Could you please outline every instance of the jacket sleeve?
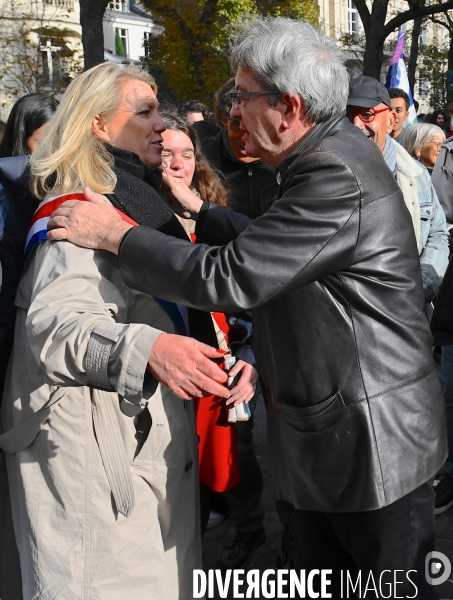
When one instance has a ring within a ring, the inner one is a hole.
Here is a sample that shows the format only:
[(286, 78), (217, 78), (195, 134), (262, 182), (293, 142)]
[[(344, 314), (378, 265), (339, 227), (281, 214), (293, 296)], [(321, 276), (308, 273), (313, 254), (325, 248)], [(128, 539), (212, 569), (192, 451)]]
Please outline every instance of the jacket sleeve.
[(443, 148), (435, 163), (432, 175), (432, 182), (442, 207), (443, 207), (446, 217), (448, 223), (453, 223), (453, 145), (448, 142)]
[(227, 320), (229, 327), (229, 343), (232, 355), (239, 359), (244, 361), (256, 368), (256, 364), (255, 355), (253, 349), (253, 335), (251, 313), (249, 312), (243, 312), (239, 313), (226, 315)]
[(294, 287), (310, 283), (324, 276), (347, 267), (350, 263), (358, 236), (359, 222), (360, 191), (353, 174), (340, 158), (332, 153), (318, 152), (298, 162), (298, 168), (290, 169), (282, 182), (282, 195), (264, 215), (255, 220), (233, 241), (222, 247), (212, 247), (202, 244), (195, 245), (171, 238), (143, 227), (134, 228), (122, 242), (119, 257), (120, 269), (126, 283), (135, 289), (204, 310), (231, 312), (248, 309), (261, 305), (276, 296), (291, 291)]
[(26, 321), (26, 329), (31, 348), (40, 367), (45, 372), (47, 381), (54, 385), (88, 385), (114, 391), (134, 402), (141, 398), (144, 378), (150, 351), (156, 338), (161, 332), (147, 325), (125, 323), (132, 294), (121, 280), (115, 259), (104, 252), (84, 249), (65, 242), (46, 242), (37, 247), (35, 258), (28, 268), (33, 270), (33, 288)]
[[(448, 265), (449, 249), (449, 235), (447, 227), (445, 215), (434, 188), (430, 180), (428, 180), (431, 205), (433, 210), (433, 217), (430, 223), (428, 237), (420, 256), (420, 261), (422, 276), (423, 288), (426, 302), (430, 302), (434, 300), (441, 284), (445, 272)], [(425, 177), (429, 178), (428, 173)]]
[(203, 243), (209, 245), (223, 245), (237, 238), (239, 234), (246, 229), (252, 220), (245, 215), (215, 204), (204, 202), (202, 209), (196, 223), (196, 229), (197, 243)]

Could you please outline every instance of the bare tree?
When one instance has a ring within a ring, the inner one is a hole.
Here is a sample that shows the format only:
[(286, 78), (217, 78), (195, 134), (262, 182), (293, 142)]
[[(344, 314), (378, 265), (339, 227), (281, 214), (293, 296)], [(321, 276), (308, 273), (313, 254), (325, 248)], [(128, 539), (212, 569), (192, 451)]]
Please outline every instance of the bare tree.
[(425, 4), (424, 0), (407, 0), (407, 9), (386, 22), (389, 6), (389, 0), (373, 0), (371, 8), (367, 5), (366, 0), (356, 0), (355, 4), (358, 11), (365, 31), (366, 41), (364, 56), (364, 74), (379, 79), (384, 56), (384, 43), (387, 37), (403, 25), (415, 19), (444, 13), (453, 8), (453, 0), (449, 0), (445, 2), (437, 2), (433, 0), (431, 4)]
[(418, 17), (414, 19), (412, 32), (411, 35), (411, 44), (409, 57), (408, 64), (408, 79), (409, 83), (412, 93), (414, 93), (415, 82), (416, 78), (417, 61), (419, 52), (419, 39), (422, 26), (422, 18)]
[[(447, 68), (449, 72), (453, 72), (453, 20), (450, 14), (447, 12), (443, 14), (432, 18), (432, 22), (436, 23), (441, 26), (447, 29), (449, 38), (448, 57), (448, 61)], [(447, 84), (447, 105), (453, 102), (453, 89), (452, 91)]]
[(80, 23), (82, 27), (82, 41), (84, 53), (84, 69), (86, 70), (97, 64), (104, 62), (104, 45), (103, 22), (103, 17), (110, 0), (80, 0)]

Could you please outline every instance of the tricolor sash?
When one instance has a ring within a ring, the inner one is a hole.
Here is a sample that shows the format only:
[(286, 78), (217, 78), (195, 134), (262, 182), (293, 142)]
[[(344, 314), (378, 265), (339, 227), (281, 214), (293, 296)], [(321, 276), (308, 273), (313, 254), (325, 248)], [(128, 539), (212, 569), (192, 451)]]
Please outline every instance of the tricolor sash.
[[(77, 192), (49, 198), (44, 200), (40, 205), (32, 218), (29, 228), (25, 244), (24, 257), (24, 267), (34, 250), (41, 242), (46, 240), (47, 228), (51, 215), (64, 202), (70, 200), (86, 201), (83, 193)], [(170, 302), (159, 298), (155, 298), (171, 319), (177, 331), (181, 335), (189, 335), (188, 325), (187, 307)], [(139, 226), (139, 223), (132, 219), (122, 211), (112, 206), (124, 221), (134, 226)]]

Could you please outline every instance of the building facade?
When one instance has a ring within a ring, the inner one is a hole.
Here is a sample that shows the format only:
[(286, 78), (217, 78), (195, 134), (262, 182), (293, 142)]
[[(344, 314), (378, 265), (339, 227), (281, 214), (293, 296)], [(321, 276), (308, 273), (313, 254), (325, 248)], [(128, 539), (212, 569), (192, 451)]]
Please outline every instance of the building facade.
[(113, 57), (124, 57), (134, 61), (138, 61), (140, 57), (146, 55), (146, 51), (147, 42), (151, 35), (161, 34), (162, 28), (155, 25), (150, 14), (145, 11), (137, 1), (133, 0), (112, 0), (109, 4), (104, 17), (104, 47), (107, 54), (106, 59)]
[[(0, 108), (0, 119), (6, 120), (13, 104), (21, 96), (38, 91), (57, 95), (64, 89), (69, 77), (77, 75), (83, 67), (82, 33), (80, 23), (80, 6), (78, 0), (0, 0)], [(161, 34), (162, 28), (155, 25), (150, 14), (145, 12), (136, 0), (111, 0), (103, 19), (105, 59), (117, 62), (126, 62), (137, 61), (146, 54), (146, 42), (152, 34)]]
[(68, 77), (76, 75), (80, 71), (82, 63), (82, 52), (79, 2), (75, 0), (0, 0), (0, 52), (1, 56), (0, 67), (0, 119), (5, 120), (10, 112), (10, 108), (18, 97), (38, 91), (43, 91), (56, 93), (65, 87)]
[[(25, 94), (41, 90), (58, 94), (60, 88), (64, 89), (65, 78), (76, 75), (82, 66), (82, 51), (79, 0), (0, 0), (0, 119), (6, 119), (15, 100)], [(163, 29), (154, 22), (152, 16), (143, 9), (138, 0), (111, 0), (105, 13), (103, 22), (105, 59), (117, 62), (137, 61), (147, 54), (147, 42), (152, 35), (161, 34)], [(336, 38), (341, 43), (342, 36), (349, 33), (349, 43), (343, 47), (346, 57), (346, 63), (352, 76), (362, 73), (363, 43), (363, 28), (354, 0), (317, 0), (319, 5), (320, 25), (326, 34)], [(444, 28), (430, 22), (421, 30), (420, 43), (427, 44), (434, 40), (445, 44), (448, 34)], [(414, 94), (421, 104), (420, 111), (427, 112), (433, 108), (428, 105), (429, 90), (426, 82), (419, 78)], [(385, 56), (380, 81), (384, 81), (396, 41), (396, 30), (385, 42)], [(389, 9), (389, 17), (407, 9), (407, 2), (403, 0), (394, 0)], [(409, 53), (410, 38), (406, 42), (406, 58)]]

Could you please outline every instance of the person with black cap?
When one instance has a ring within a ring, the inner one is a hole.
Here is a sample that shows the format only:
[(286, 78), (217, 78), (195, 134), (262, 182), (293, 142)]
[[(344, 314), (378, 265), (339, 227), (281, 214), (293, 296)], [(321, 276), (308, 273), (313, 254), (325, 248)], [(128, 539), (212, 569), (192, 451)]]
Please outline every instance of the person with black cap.
[(435, 299), (448, 264), (449, 248), (449, 236), (444, 212), (439, 201), (427, 170), (424, 166), (412, 158), (408, 152), (391, 138), (390, 134), (393, 130), (395, 118), (388, 90), (374, 78), (361, 75), (352, 81), (348, 100), (347, 113), (349, 120), (378, 145), (388, 166), (393, 173), (402, 192), (406, 206), (410, 212), (420, 258), (423, 287), (426, 302), (430, 303)]

